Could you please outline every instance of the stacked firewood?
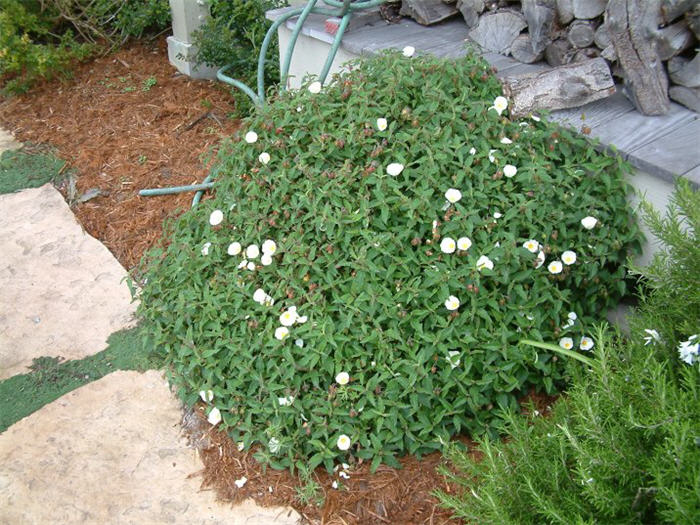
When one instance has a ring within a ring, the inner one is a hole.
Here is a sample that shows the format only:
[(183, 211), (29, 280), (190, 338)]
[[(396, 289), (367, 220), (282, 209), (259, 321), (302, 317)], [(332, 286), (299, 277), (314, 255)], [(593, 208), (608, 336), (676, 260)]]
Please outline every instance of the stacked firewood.
[(700, 113), (700, 57), (697, 51), (700, 28), (700, 0), (403, 0), (402, 14), (410, 15), (423, 25), (433, 23), (460, 13), (470, 30), (468, 35), (486, 51), (509, 55), (524, 63), (546, 62), (554, 68), (564, 68), (559, 75), (573, 69), (579, 75), (576, 65), (595, 58), (600, 67), (607, 66), (614, 75), (622, 80), (624, 90), (640, 112), (647, 115), (666, 114), (670, 108), (669, 97), (695, 111)]

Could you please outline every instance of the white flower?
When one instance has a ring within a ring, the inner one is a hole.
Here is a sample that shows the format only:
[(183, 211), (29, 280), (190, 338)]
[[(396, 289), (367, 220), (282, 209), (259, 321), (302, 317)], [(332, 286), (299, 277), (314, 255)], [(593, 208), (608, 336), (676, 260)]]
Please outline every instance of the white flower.
[(548, 269), (550, 273), (554, 274), (558, 274), (562, 272), (563, 266), (561, 262), (557, 260), (554, 260), (556, 261), (553, 261), (548, 265)]
[(279, 319), (281, 325), (287, 327), (292, 326), (296, 322), (297, 318), (297, 313), (295, 309), (293, 310), (290, 308), (285, 311), (281, 314)]
[(236, 487), (240, 489), (241, 488), (246, 484), (248, 480), (247, 479), (244, 475), (243, 477), (234, 481), (234, 483), (236, 486)]
[(499, 212), (494, 212), (493, 217), (496, 219), (498, 219), (502, 217), (502, 214)]
[(254, 143), (258, 140), (258, 136), (256, 132), (252, 131), (250, 131), (246, 133), (245, 137), (245, 141), (250, 144)]
[(278, 439), (274, 437), (271, 437), (268, 443), (268, 448), (272, 454), (274, 454), (280, 451), (280, 443)]
[(294, 396), (289, 396), (285, 397), (279, 397), (278, 400), (278, 404), (281, 406), (291, 406), (294, 400)]
[(237, 450), (240, 452), (244, 450), (245, 446), (244, 442), (242, 441), (237, 443)]
[(303, 324), (307, 322), (308, 318), (307, 316), (297, 316), (296, 321), (297, 324)]
[(242, 245), (238, 242), (232, 242), (228, 247), (227, 252), (229, 255), (234, 256), (240, 254), (242, 250)]
[(342, 471), (338, 474), (340, 478), (346, 479), (350, 479), (350, 476), (344, 471)]
[(218, 225), (222, 222), (224, 217), (222, 211), (217, 209), (211, 212), (209, 220), (210, 225), (214, 226)]
[(289, 330), (288, 328), (284, 326), (280, 326), (275, 330), (274, 337), (279, 340), (283, 340), (289, 336)]
[(452, 369), (453, 369), (459, 366), (461, 361), (459, 357), (460, 353), (459, 351), (449, 351), (447, 360), (449, 363)]
[(403, 171), (404, 167), (402, 164), (398, 163), (392, 163), (387, 166), (386, 170), (389, 175), (393, 176), (397, 176)]
[(490, 149), (488, 157), (490, 162), (493, 163), (494, 163), (496, 159), (495, 158), (494, 153), (498, 150), (494, 149)]
[(247, 266), (246, 266), (249, 271), (254, 271), (256, 268), (256, 266), (254, 262), (249, 262), (251, 261), (247, 262)]
[(532, 253), (536, 253), (539, 249), (540, 247), (539, 242), (534, 239), (530, 239), (523, 244), (523, 248), (527, 249), (528, 251)]
[(209, 250), (212, 244), (211, 242), (206, 242), (201, 249), (201, 253), (203, 256), (207, 256), (209, 254)]
[(535, 115), (531, 115), (531, 119), (537, 122), (541, 122), (539, 121), (541, 120), (539, 116)]
[(493, 105), (490, 109), (494, 109), (498, 112), (499, 116), (501, 115), (503, 111), (507, 109), (508, 105), (508, 102), (506, 98), (502, 96), (498, 96), (494, 101)]
[(503, 173), (507, 178), (511, 178), (515, 176), (517, 172), (517, 167), (513, 165), (509, 164), (506, 164), (503, 168)]
[(499, 141), (502, 142), (500, 143), (505, 145), (512, 144), (513, 141), (507, 137), (504, 137)]
[(540, 268), (544, 263), (546, 259), (545, 253), (542, 251), (540, 251), (537, 256), (536, 260), (537, 264), (536, 264), (535, 268)]
[(593, 340), (588, 337), (584, 336), (581, 338), (580, 345), (580, 349), (586, 351), (587, 351), (593, 348), (594, 344)]
[(297, 112), (302, 112), (303, 109), (302, 106), (298, 106), (296, 109)]
[(313, 81), (308, 87), (308, 91), (313, 94), (317, 94), (321, 92), (322, 86), (321, 82), (317, 81)]
[(576, 321), (577, 319), (577, 315), (574, 311), (568, 313), (567, 318), (571, 321)]
[(456, 297), (451, 295), (447, 299), (444, 304), (445, 308), (448, 310), (453, 311), (458, 309), (460, 305), (460, 300)]
[(566, 250), (568, 251), (563, 252), (561, 257), (563, 262), (567, 265), (571, 265), (575, 263), (577, 259), (576, 253), (570, 250)]
[(294, 341), (296, 342), (294, 342), (297, 347), (302, 348), (304, 347), (304, 340), (300, 338), (299, 338)]
[(205, 402), (210, 402), (213, 400), (214, 394), (212, 390), (209, 390), (205, 391), (203, 390), (199, 392), (200, 398)]
[(348, 373), (346, 372), (341, 372), (336, 375), (335, 380), (339, 385), (343, 386), (349, 383), (350, 377)]
[(415, 48), (412, 46), (405, 46), (402, 51), (404, 57), (411, 57), (413, 56), (415, 52)]
[(271, 255), (266, 253), (264, 253), (261, 257), (261, 263), (265, 266), (272, 264), (273, 260)]
[(270, 154), (266, 152), (263, 152), (259, 155), (258, 160), (263, 164), (268, 164), (271, 159)]
[(467, 251), (472, 245), (472, 241), (467, 237), (460, 237), (457, 241), (457, 248), (462, 251)]
[(450, 254), (454, 252), (456, 248), (456, 244), (453, 238), (448, 237), (444, 237), (441, 241), (440, 248), (443, 253)]
[(388, 123), (386, 119), (384, 118), (378, 118), (376, 122), (376, 125), (379, 131), (383, 131), (387, 129)]
[(250, 245), (246, 248), (246, 258), (251, 259), (257, 258), (260, 252), (259, 248), (257, 245), (254, 244)]
[(267, 299), (268, 295), (265, 293), (263, 289), (259, 288), (257, 289), (256, 289), (253, 295), (253, 299), (256, 303), (263, 304), (264, 304)]
[(598, 222), (597, 219), (591, 216), (587, 216), (581, 220), (581, 223), (584, 228), (589, 230), (594, 228)]
[(445, 197), (447, 201), (453, 204), (459, 201), (462, 197), (461, 191), (457, 189), (451, 188), (445, 192)]
[(651, 329), (646, 329), (644, 330), (648, 335), (644, 337), (645, 345), (646, 346), (650, 344), (656, 344), (656, 343), (661, 341), (661, 339), (660, 335), (657, 330)]
[(480, 271), (485, 268), (493, 271), (494, 265), (491, 259), (484, 255), (483, 255), (481, 256), (480, 256), (476, 263), (476, 268)]
[(220, 411), (217, 407), (213, 407), (209, 413), (207, 418), (209, 423), (213, 426), (215, 426), (222, 420)]
[(697, 340), (699, 335), (693, 335), (686, 341), (680, 343), (678, 347), (679, 355), (680, 359), (686, 363), (691, 365), (700, 360), (700, 344)]
[(338, 438), (337, 443), (337, 448), (342, 451), (345, 451), (349, 449), (351, 445), (351, 441), (349, 437), (345, 434), (341, 434)]
[(248, 264), (248, 261), (244, 259), (239, 263), (238, 268), (241, 269), (245, 268)]
[(471, 147), (469, 151), (469, 154), (473, 156), (474, 155), (476, 154), (476, 148), (472, 147)]
[(565, 337), (561, 339), (560, 338), (559, 345), (561, 348), (569, 350), (573, 348), (573, 341), (570, 337)]
[(332, 488), (337, 490), (338, 488), (338, 483), (335, 479), (331, 484)]
[(264, 303), (266, 306), (270, 306), (274, 305), (275, 301), (271, 296), (267, 295), (266, 296), (264, 302)]
[(267, 254), (272, 255), (276, 252), (277, 248), (276, 242), (270, 239), (266, 239), (262, 244), (262, 250), (263, 254)]

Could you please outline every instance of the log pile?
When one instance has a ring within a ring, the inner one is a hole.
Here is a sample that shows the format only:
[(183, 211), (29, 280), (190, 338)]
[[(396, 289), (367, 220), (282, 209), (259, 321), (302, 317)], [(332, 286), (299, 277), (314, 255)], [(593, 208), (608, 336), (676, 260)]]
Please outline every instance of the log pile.
[[(402, 14), (422, 13), (416, 17), (421, 24), (432, 24), (452, 15), (461, 16), (469, 29), (470, 38), (485, 51), (509, 55), (522, 63), (534, 63), (544, 60), (554, 68), (564, 68), (554, 79), (578, 69), (565, 66), (601, 58), (590, 71), (600, 76), (603, 63), (620, 80), (624, 91), (640, 112), (646, 115), (659, 115), (667, 113), (670, 107), (669, 98), (700, 113), (700, 57), (697, 50), (700, 27), (700, 0), (403, 0)], [(541, 88), (542, 78), (532, 79), (533, 100), (539, 98), (534, 91)], [(571, 98), (571, 104), (585, 102), (579, 89)], [(597, 85), (600, 79), (589, 78), (582, 85)], [(519, 81), (517, 90), (522, 91), (526, 85)], [(437, 8), (438, 1), (445, 4), (443, 9)], [(596, 90), (596, 98), (602, 91)]]

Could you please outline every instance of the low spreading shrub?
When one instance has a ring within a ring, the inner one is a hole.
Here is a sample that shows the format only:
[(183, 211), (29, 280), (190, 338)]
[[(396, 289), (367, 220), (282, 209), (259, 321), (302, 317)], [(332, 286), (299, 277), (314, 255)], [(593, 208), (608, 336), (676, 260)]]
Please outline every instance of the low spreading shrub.
[(700, 523), (700, 358), (696, 334), (700, 334), (700, 272), (696, 271), (700, 253), (698, 238), (700, 199), (687, 183), (681, 185), (669, 214), (664, 220), (647, 206), (648, 223), (669, 248), (642, 272), (650, 287), (631, 321), (632, 331), (627, 338), (601, 331), (596, 339), (595, 360), (591, 368), (574, 365), (573, 385), (547, 418), (507, 415), (508, 442), (494, 442), (484, 437), (479, 447), (484, 459), (476, 462), (455, 447), (448, 455), (458, 473), (445, 472), (465, 488), (463, 494), (440, 494), (441, 500), (459, 516), (471, 523), (515, 524), (532, 523), (660, 523), (691, 524)]
[(518, 397), (533, 387), (553, 394), (564, 380), (564, 369), (553, 353), (518, 344), (522, 339), (555, 340), (568, 348), (591, 350), (589, 325), (625, 293), (624, 259), (639, 246), (640, 235), (626, 202), (625, 163), (596, 152), (585, 139), (535, 118), (510, 120), (498, 82), (485, 62), (472, 56), (451, 62), (392, 53), (359, 63), (324, 89), (316, 81), (297, 91), (285, 93), (244, 121), (239, 135), (223, 148), (214, 171), (216, 194), (175, 222), (167, 246), (152, 252), (144, 268), (140, 312), (167, 361), (170, 377), (185, 401), (194, 404), (201, 390), (213, 422), (219, 421), (246, 449), (259, 442), (258, 458), (276, 467), (326, 465), (345, 457), (394, 464), (394, 455), (438, 450), (455, 434), (494, 431), (497, 408), (517, 408)]

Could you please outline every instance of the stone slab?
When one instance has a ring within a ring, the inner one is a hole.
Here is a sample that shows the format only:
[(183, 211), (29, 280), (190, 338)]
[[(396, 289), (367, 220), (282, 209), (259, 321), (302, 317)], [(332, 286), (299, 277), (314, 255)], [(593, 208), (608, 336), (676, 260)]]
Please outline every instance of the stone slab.
[(44, 356), (60, 356), (70, 359), (78, 359), (103, 350), (110, 334), (131, 325), (136, 306), (123, 279), (127, 273), (110, 252), (98, 241), (84, 232), (61, 195), (51, 184), (0, 196), (0, 380), (26, 371), (33, 358)]
[(21, 148), (21, 144), (15, 140), (12, 134), (0, 127), (0, 156), (4, 151), (17, 149)]
[(15, 524), (153, 524), (290, 525), (298, 523), (299, 516), (292, 508), (260, 508), (251, 501), (235, 506), (216, 502), (213, 491), (199, 491), (201, 479), (191, 475), (204, 468), (194, 450), (188, 448), (181, 434), (181, 408), (158, 371), (144, 373), (119, 371), (73, 391), (17, 423), (0, 436), (0, 523)]

